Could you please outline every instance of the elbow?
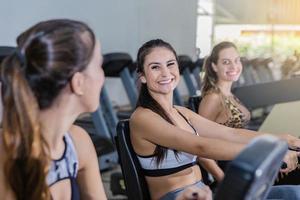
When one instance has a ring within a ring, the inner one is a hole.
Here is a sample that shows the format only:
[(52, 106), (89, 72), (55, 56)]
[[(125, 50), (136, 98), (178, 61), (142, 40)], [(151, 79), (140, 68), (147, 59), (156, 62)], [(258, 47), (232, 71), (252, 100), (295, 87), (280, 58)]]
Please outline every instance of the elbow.
[(208, 145), (203, 142), (199, 142), (196, 146), (195, 156), (196, 154), (199, 157), (207, 158), (212, 159), (214, 159), (212, 155), (212, 149), (208, 146), (210, 145)]

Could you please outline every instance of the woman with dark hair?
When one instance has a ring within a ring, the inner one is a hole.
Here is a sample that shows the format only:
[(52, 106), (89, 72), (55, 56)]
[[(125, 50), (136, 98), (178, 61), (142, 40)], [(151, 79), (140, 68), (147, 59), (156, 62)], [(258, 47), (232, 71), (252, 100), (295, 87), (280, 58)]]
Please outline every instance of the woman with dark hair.
[(95, 150), (89, 137), (84, 130), (76, 126), (72, 125), (76, 118), (82, 113), (95, 111), (99, 105), (99, 97), (104, 78), (101, 66), (102, 60), (99, 42), (95, 38), (93, 31), (83, 22), (61, 19), (41, 22), (28, 29), (17, 38), (17, 49), (15, 53), (4, 60), (1, 65), (1, 72), (3, 111), (2, 128), (0, 142), (0, 193), (2, 199), (77, 199), (106, 199), (101, 179)]
[[(249, 111), (242, 103), (232, 92), (232, 86), (234, 82), (238, 81), (243, 68), (237, 48), (233, 42), (224, 41), (214, 46), (210, 55), (206, 59), (204, 63), (204, 70), (205, 72), (202, 90), (202, 99), (198, 109), (198, 112), (201, 116), (218, 123), (233, 128), (246, 128), (250, 120), (251, 116)], [(277, 184), (299, 184), (299, 179), (300, 171), (296, 170), (288, 174), (291, 176), (280, 176), (276, 183)], [(220, 167), (225, 170), (228, 162), (219, 162)]]
[[(251, 139), (258, 135), (252, 131), (241, 129), (233, 129), (208, 120), (189, 110), (183, 107), (173, 105), (173, 91), (177, 85), (180, 78), (176, 53), (171, 45), (159, 39), (146, 42), (138, 51), (137, 60), (137, 70), (141, 83), (142, 83), (136, 109), (132, 115), (130, 121), (130, 131), (131, 141), (139, 160), (147, 181), (152, 199), (158, 199), (162, 200), (175, 199), (186, 188), (190, 186), (203, 187), (204, 185), (201, 181), (202, 177), (197, 162), (197, 157), (201, 157), (219, 160), (231, 160), (238, 154)], [(292, 170), (296, 168), (297, 154), (289, 151), (283, 160), (288, 163), (288, 171)], [(290, 146), (294, 148), (300, 146), (299, 139), (290, 136), (288, 142)], [(285, 195), (299, 195), (296, 189), (291, 187), (290, 189), (285, 189)]]

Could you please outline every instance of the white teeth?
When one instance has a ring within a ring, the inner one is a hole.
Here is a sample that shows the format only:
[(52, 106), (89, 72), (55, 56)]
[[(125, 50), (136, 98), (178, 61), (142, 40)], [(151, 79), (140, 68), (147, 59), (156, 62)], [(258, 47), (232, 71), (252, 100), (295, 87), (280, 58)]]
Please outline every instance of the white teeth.
[(169, 79), (167, 80), (159, 81), (160, 84), (167, 84), (171, 82), (172, 80), (173, 79)]
[(227, 72), (228, 75), (233, 76), (238, 74), (235, 72)]

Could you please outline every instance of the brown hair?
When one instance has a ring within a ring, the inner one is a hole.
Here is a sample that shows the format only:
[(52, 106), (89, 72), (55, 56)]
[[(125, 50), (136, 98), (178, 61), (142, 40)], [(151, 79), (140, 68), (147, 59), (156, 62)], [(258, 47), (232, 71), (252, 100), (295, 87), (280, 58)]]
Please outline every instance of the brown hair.
[[(142, 83), (141, 86), (139, 95), (136, 108), (140, 106), (151, 110), (159, 115), (168, 122), (174, 125), (174, 124), (166, 112), (161, 106), (150, 94), (147, 87), (146, 83)], [(142, 74), (140, 73), (144, 73), (144, 64), (146, 56), (150, 54), (154, 48), (161, 47), (165, 48), (171, 51), (174, 55), (176, 59), (177, 62), (178, 60), (177, 55), (175, 51), (172, 46), (168, 43), (160, 39), (155, 39), (149, 41), (145, 43), (139, 48), (137, 56), (137, 73)], [(167, 152), (167, 148), (157, 145), (155, 149), (154, 154), (156, 158), (156, 164), (159, 165), (159, 164), (165, 157)], [(177, 155), (177, 151), (175, 150), (174, 149), (175, 155)]]
[[(95, 37), (93, 32), (86, 24), (76, 21), (64, 19), (58, 19), (41, 22), (35, 25), (20, 35), (17, 39), (17, 49), (15, 53), (4, 59), (1, 65), (2, 97), (4, 106), (3, 117), (3, 129), (2, 136), (6, 158), (4, 165), (4, 172), (6, 182), (12, 190), (17, 199), (50, 199), (50, 194), (46, 179), (50, 160), (48, 146), (41, 132), (41, 126), (38, 118), (39, 110), (45, 109), (50, 107), (63, 88), (67, 86), (74, 73), (85, 69), (91, 58), (95, 44)], [(88, 33), (88, 37), (83, 37), (83, 33)]]
[(218, 78), (216, 72), (213, 70), (212, 63), (217, 64), (219, 57), (219, 53), (224, 49), (230, 48), (232, 47), (236, 49), (237, 49), (234, 43), (226, 41), (224, 41), (214, 46), (211, 52), (211, 54), (207, 57), (206, 58), (204, 62), (203, 67), (205, 73), (204, 77), (203, 84), (201, 92), (202, 97), (204, 97), (207, 93), (212, 91), (220, 93), (218, 92), (220, 92), (218, 87), (216, 85)]

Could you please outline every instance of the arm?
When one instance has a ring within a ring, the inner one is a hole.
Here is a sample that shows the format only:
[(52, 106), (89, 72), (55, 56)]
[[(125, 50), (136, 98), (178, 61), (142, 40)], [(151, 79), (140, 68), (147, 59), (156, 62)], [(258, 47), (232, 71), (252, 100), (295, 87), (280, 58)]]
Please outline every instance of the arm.
[(235, 129), (222, 125), (219, 124), (213, 121), (209, 120), (190, 110), (183, 107), (178, 107), (182, 113), (187, 116), (199, 134), (205, 137), (216, 138), (228, 141), (245, 144), (249, 142), (252, 139), (260, 134), (264, 134), (265, 133), (260, 133), (253, 131), (245, 129)]
[(98, 199), (103, 200), (107, 199), (104, 190), (103, 185), (101, 179), (100, 172), (98, 164), (97, 157), (94, 146), (90, 138), (86, 132), (81, 128), (77, 126), (72, 126), (70, 132), (74, 141), (79, 161), (79, 169), (78, 173), (77, 180), (80, 190), (80, 194), (82, 199), (94, 200)]
[(211, 159), (201, 158), (200, 157), (198, 158), (199, 162), (203, 168), (209, 172), (218, 182), (221, 182), (222, 181), (224, 177), (224, 173), (221, 168), (217, 165), (216, 161), (215, 161)]
[(198, 114), (204, 117), (205, 118), (215, 122), (218, 117), (223, 109), (222, 106), (221, 100), (219, 95), (215, 93), (210, 93), (203, 97), (200, 104), (198, 108)]
[[(163, 146), (171, 149), (175, 149), (179, 151), (183, 151), (197, 156), (202, 157), (210, 158), (220, 160), (232, 160), (244, 147), (244, 145), (227, 141), (224, 141), (217, 138), (210, 138), (202, 136), (198, 136), (191, 133), (187, 131), (170, 124), (159, 116), (159, 115), (147, 109), (142, 108), (138, 108), (132, 115), (130, 120), (131, 138), (134, 147), (139, 149), (143, 149), (143, 145), (141, 145), (145, 140), (154, 144)], [(232, 148), (223, 148), (229, 146)]]
[[(218, 94), (214, 93), (210, 93), (204, 97), (203, 98), (199, 106), (198, 111), (199, 115), (200, 115), (205, 118), (215, 122), (218, 116), (221, 112), (222, 111), (222, 107), (221, 100)], [(241, 143), (247, 142), (257, 135), (265, 134), (267, 133), (256, 132), (244, 129), (235, 129), (230, 132), (233, 133), (243, 134), (242, 138), (239, 136), (236, 138), (230, 138), (233, 136), (228, 136), (230, 140), (233, 139), (234, 142), (237, 139), (237, 142), (243, 142)], [(298, 150), (299, 148), (300, 150), (300, 140), (294, 136), (289, 134), (280, 134), (282, 135), (278, 135), (278, 137), (284, 140), (288, 143), (290, 148)]]
[[(208, 131), (204, 128), (206, 127), (200, 126), (208, 120), (203, 120), (203, 118), (207, 119), (213, 122), (215, 122), (222, 111), (223, 110), (222, 101), (219, 94), (215, 93), (210, 93), (203, 97), (198, 109), (198, 113), (202, 118), (199, 119), (195, 113), (191, 113), (191, 121), (194, 121), (193, 126), (194, 124), (199, 133), (204, 132), (206, 133)], [(241, 143), (246, 143), (257, 135), (258, 133), (253, 131), (249, 131), (245, 129), (234, 129), (226, 127), (229, 129), (227, 129), (221, 128), (228, 134), (224, 135), (221, 135), (217, 133), (220, 131), (215, 131), (209, 136), (207, 137), (218, 137), (226, 140), (233, 141)], [(209, 123), (210, 127), (210, 129), (215, 130), (219, 130), (220, 126), (225, 127), (225, 126), (215, 123), (216, 124)], [(187, 114), (190, 115), (190, 113)]]

